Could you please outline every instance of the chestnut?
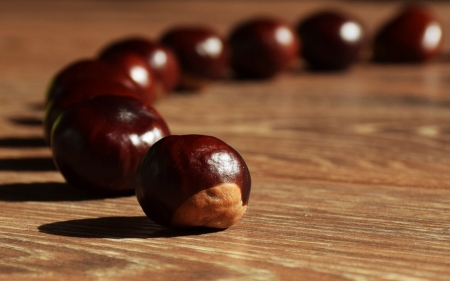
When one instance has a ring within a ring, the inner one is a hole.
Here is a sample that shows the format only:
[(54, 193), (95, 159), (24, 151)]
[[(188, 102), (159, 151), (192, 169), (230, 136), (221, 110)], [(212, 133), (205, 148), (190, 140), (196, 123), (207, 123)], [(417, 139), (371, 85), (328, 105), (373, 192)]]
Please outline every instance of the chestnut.
[(320, 70), (338, 70), (345, 69), (357, 59), (364, 42), (364, 30), (362, 24), (354, 18), (341, 12), (335, 11), (320, 11), (299, 22), (296, 29), (302, 43), (302, 50), (301, 55), (311, 69)]
[(399, 14), (385, 24), (378, 32), (375, 37), (373, 49), (373, 60), (377, 62), (406, 63), (417, 63), (429, 60), (438, 55), (442, 48), (442, 26), (436, 18), (434, 14), (424, 6), (416, 5), (411, 5), (402, 9)]
[(131, 53), (117, 53), (110, 56), (104, 58), (104, 60), (125, 69), (128, 74), (138, 86), (142, 89), (145, 94), (143, 96), (145, 102), (149, 103), (153, 102), (156, 98), (156, 79), (155, 75), (153, 71), (149, 66), (144, 58), (138, 55)]
[[(172, 91), (177, 86), (180, 74), (180, 69), (178, 61), (173, 52), (168, 47), (158, 43), (147, 40), (143, 38), (136, 37), (134, 38), (127, 38), (111, 43), (102, 50), (99, 55), (99, 59), (107, 61), (122, 53), (139, 55), (145, 59), (148, 65), (153, 71), (156, 78), (160, 85), (161, 90), (166, 93)], [(164, 93), (157, 92), (158, 97)]]
[(75, 62), (64, 68), (63, 70), (59, 71), (55, 78), (53, 79), (47, 94), (46, 103), (47, 103), (60, 95), (63, 90), (68, 84), (76, 81), (91, 80), (95, 80), (108, 81), (122, 84), (128, 88), (137, 90), (139, 87), (123, 68), (111, 64), (103, 61), (88, 59), (84, 59)]
[(151, 146), (161, 138), (170, 134), (169, 129), (163, 119), (155, 109), (132, 97), (120, 96), (100, 96), (85, 101), (74, 106), (60, 115), (54, 125), (51, 136), (51, 145), (55, 164), (68, 183), (73, 186), (84, 190), (88, 192), (105, 196), (117, 196), (131, 194), (135, 191), (135, 175), (139, 162)]
[(179, 84), (179, 88), (184, 89), (193, 90), (202, 88), (209, 80), (218, 79), (224, 76), (228, 68), (228, 48), (221, 36), (215, 31), (207, 27), (199, 26), (179, 26), (171, 29), (162, 35), (161, 42), (172, 49), (176, 55), (180, 63), (182, 71), (181, 79)]
[(122, 84), (109, 81), (97, 80), (84, 80), (82, 81), (76, 81), (65, 85), (61, 90), (59, 95), (48, 102), (45, 111), (45, 115), (43, 123), (44, 131), (44, 137), (47, 143), (50, 143), (50, 136), (52, 127), (56, 119), (62, 112), (83, 101), (95, 97), (105, 95), (128, 96), (133, 97), (147, 103), (147, 95), (141, 91), (130, 89)]
[(300, 42), (295, 32), (290, 25), (281, 20), (268, 17), (258, 17), (244, 22), (238, 25), (232, 30), (229, 38), (229, 42), (231, 51), (231, 64), (236, 76), (244, 78), (250, 78), (263, 79), (273, 77), (281, 71), (291, 65), (296, 61), (300, 47)]
[(242, 217), (247, 208), (251, 186), (250, 173), (244, 160), (237, 151), (222, 141), (212, 136), (196, 135), (173, 135), (161, 139), (152, 146), (138, 167), (136, 193), (137, 199), (146, 215), (155, 222), (163, 226), (174, 228), (196, 227), (198, 226), (211, 228), (224, 229), (233, 225)]

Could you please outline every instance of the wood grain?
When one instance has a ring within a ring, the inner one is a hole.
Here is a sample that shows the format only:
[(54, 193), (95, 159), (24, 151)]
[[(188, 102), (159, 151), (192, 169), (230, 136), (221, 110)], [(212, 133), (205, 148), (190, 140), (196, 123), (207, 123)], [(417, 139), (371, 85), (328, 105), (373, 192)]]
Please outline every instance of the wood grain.
[[(331, 5), (352, 12), (365, 20), (371, 33), (385, 19), (394, 13), (399, 4), (394, 2), (264, 1), (0, 1), (0, 280), (415, 280), (449, 280), (450, 260), (450, 61), (446, 54), (430, 64), (410, 66), (375, 65), (363, 60), (345, 73), (312, 73), (299, 69), (267, 82), (235, 81), (228, 80), (215, 83), (199, 94), (174, 94), (154, 105), (166, 119), (174, 134), (200, 133), (219, 137), (240, 152), (250, 168), (253, 184), (248, 211), (240, 222), (225, 231), (172, 231), (156, 225), (146, 218), (134, 197), (101, 199), (89, 196), (67, 185), (52, 163), (50, 151), (41, 140), (42, 103), (47, 83), (57, 70), (75, 59), (93, 56), (106, 43), (125, 35), (138, 34), (156, 36), (172, 24), (188, 22), (205, 22), (226, 33), (237, 20), (256, 14), (274, 14), (294, 22), (311, 11)], [(432, 1), (431, 6), (442, 18), (447, 37), (450, 38), (450, 3)], [(450, 53), (450, 40), (444, 45), (445, 53)]]

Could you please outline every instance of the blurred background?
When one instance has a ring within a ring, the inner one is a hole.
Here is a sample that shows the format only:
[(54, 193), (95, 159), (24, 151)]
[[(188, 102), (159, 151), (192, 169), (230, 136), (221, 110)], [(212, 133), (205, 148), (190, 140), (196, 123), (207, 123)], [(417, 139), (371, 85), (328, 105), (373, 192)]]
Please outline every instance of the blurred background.
[[(253, 15), (275, 15), (294, 24), (310, 13), (322, 8), (338, 8), (359, 17), (367, 26), (369, 37), (387, 19), (395, 14), (398, 8), (409, 1), (304, 1), (258, 1), (256, 8), (253, 1), (129, 1), (111, 0), (107, 1), (67, 0), (42, 0), (38, 1), (22, 0), (1, 0), (0, 5), (0, 63), (6, 67), (1, 68), (1, 77), (26, 75), (30, 79), (44, 74), (48, 76), (67, 63), (77, 58), (94, 56), (100, 49), (112, 40), (131, 35), (139, 35), (155, 38), (172, 25), (187, 23), (197, 23), (210, 25), (226, 36), (230, 29), (239, 21)], [(450, 5), (448, 1), (423, 1), (432, 8), (440, 18), (449, 17), (441, 7)], [(450, 40), (444, 39), (444, 53), (450, 49)], [(450, 21), (446, 21), (443, 26), (444, 30), (450, 30)], [(28, 63), (15, 64), (17, 60)], [(77, 29), (72, 29), (75, 21)], [(376, 7), (376, 13), (371, 11)]]

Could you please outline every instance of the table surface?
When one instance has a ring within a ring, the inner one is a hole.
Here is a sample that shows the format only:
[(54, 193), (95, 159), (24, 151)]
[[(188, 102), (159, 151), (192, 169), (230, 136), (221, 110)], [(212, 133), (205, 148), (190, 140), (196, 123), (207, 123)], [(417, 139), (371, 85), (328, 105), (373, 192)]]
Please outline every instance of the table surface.
[[(51, 77), (66, 64), (79, 58), (92, 57), (109, 41), (131, 35), (142, 35), (155, 38), (168, 27), (181, 23), (207, 23), (226, 35), (236, 21), (258, 14), (266, 14), (282, 17), (293, 23), (314, 10), (332, 5), (364, 18), (370, 34), (399, 7), (395, 2), (254, 1), (44, 1), (4, 0), (0, 5), (0, 280), (361, 280), (448, 280), (450, 269), (450, 61), (450, 40), (445, 42), (443, 56), (425, 65), (375, 65), (363, 59), (348, 71), (339, 73), (312, 73), (300, 68), (286, 73), (271, 81), (252, 82), (227, 80), (214, 83), (199, 94), (173, 94), (155, 104), (175, 134), (197, 133), (216, 136), (231, 145), (242, 154), (250, 169), (253, 183), (248, 211), (235, 226), (220, 232), (181, 232), (162, 228), (146, 218), (134, 196), (108, 199), (95, 199), (67, 185), (53, 165), (50, 150), (43, 144), (41, 127), (42, 107), (46, 87)], [(432, 2), (431, 6), (443, 20), (446, 35), (450, 35), (450, 3)]]

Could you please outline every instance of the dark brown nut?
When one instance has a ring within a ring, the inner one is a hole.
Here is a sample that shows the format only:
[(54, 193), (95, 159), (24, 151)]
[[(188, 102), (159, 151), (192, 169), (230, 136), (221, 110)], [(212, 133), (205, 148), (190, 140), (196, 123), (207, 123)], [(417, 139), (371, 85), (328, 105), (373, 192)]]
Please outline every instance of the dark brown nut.
[(50, 144), (50, 137), (53, 124), (61, 113), (78, 104), (86, 100), (99, 96), (107, 95), (124, 96), (132, 97), (140, 100), (145, 103), (147, 103), (147, 95), (144, 91), (133, 90), (119, 83), (101, 80), (85, 80), (81, 81), (76, 81), (67, 84), (61, 89), (60, 94), (48, 103), (45, 109), (45, 113), (43, 125), (44, 125), (44, 136), (47, 143)]
[(227, 45), (219, 34), (210, 28), (199, 26), (179, 26), (171, 29), (162, 35), (161, 42), (171, 48), (176, 55), (181, 65), (182, 73), (179, 88), (186, 89), (200, 89), (212, 79), (218, 79), (223, 77), (228, 67), (229, 50)]
[(266, 17), (262, 18), (255, 18), (240, 24), (232, 30), (229, 40), (231, 51), (231, 65), (235, 73), (238, 77), (249, 78), (261, 78), (259, 79), (269, 78), (274, 76), (287, 67), (293, 64), (297, 59), (300, 47), (300, 43), (297, 35), (290, 25), (281, 20)]
[(374, 42), (373, 60), (377, 62), (406, 63), (420, 63), (431, 59), (437, 56), (442, 51), (442, 27), (440, 23), (432, 12), (424, 7), (417, 5), (412, 5), (405, 8), (395, 17), (384, 25), (376, 35)]
[(83, 60), (79, 60), (69, 65), (60, 71), (58, 73), (53, 79), (47, 94), (46, 103), (51, 101), (60, 95), (62, 91), (66, 88), (69, 83), (91, 80), (104, 81), (116, 83), (119, 83), (131, 89), (136, 90), (141, 89), (123, 68), (122, 68), (103, 61), (88, 59)]
[(158, 97), (173, 90), (178, 84), (180, 73), (180, 68), (179, 63), (173, 52), (167, 47), (162, 44), (142, 38), (136, 37), (134, 38), (128, 38), (117, 41), (105, 47), (101, 52), (99, 56), (100, 60), (108, 60), (120, 54), (135, 54), (144, 58), (149, 66), (153, 71), (160, 85), (158, 88), (162, 89), (163, 93), (157, 90), (157, 97)]
[(251, 186), (251, 180), (249, 171), (245, 162), (238, 152), (222, 141), (214, 137), (199, 135), (182, 135), (165, 137), (153, 145), (144, 158), (138, 168), (136, 194), (141, 207), (150, 219), (163, 226), (177, 228), (202, 226), (211, 228), (224, 229), (236, 223), (243, 215), (247, 208)]
[(364, 42), (364, 29), (361, 23), (356, 19), (341, 12), (333, 11), (321, 11), (310, 16), (299, 23), (297, 27), (297, 32), (302, 43), (302, 56), (308, 64), (311, 69), (320, 70), (338, 70), (345, 69), (357, 59)]
[(137, 167), (145, 154), (152, 145), (161, 138), (170, 134), (169, 130), (165, 122), (156, 110), (136, 99), (124, 96), (100, 96), (85, 101), (62, 113), (52, 129), (51, 144), (55, 164), (66, 180), (68, 184), (81, 189), (104, 196), (115, 196), (131, 194), (135, 191), (135, 176)]
[(143, 97), (144, 102), (150, 104), (156, 100), (156, 77), (153, 70), (149, 66), (144, 58), (136, 54), (130, 53), (119, 53), (106, 57), (104, 60), (112, 64), (120, 67), (124, 69), (133, 80), (140, 88), (144, 94)]

